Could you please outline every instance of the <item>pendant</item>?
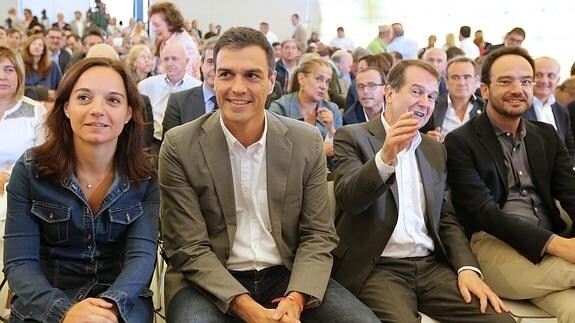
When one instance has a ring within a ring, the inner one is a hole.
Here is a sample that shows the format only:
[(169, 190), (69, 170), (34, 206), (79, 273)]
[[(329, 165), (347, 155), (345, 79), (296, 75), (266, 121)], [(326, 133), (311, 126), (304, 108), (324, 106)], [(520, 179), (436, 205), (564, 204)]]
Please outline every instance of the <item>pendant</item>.
[(93, 185), (89, 183), (88, 182), (87, 187), (88, 189), (92, 189), (93, 187)]

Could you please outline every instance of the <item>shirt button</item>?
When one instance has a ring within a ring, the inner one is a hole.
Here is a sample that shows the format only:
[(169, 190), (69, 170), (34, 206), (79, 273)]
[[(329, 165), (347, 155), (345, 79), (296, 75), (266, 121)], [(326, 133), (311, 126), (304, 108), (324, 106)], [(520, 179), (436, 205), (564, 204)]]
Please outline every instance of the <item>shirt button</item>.
[(522, 176), (523, 175), (522, 171), (519, 171), (519, 175)]
[(88, 234), (87, 238), (90, 239), (92, 238), (91, 234)]
[(55, 216), (54, 215), (53, 213), (50, 213), (48, 218), (51, 220), (53, 220)]
[(127, 213), (125, 216), (127, 221), (130, 221), (130, 215)]
[(91, 244), (90, 246), (89, 244), (87, 247), (88, 250), (91, 250), (92, 248)]
[(536, 206), (534, 209), (534, 212), (537, 212), (538, 210)]

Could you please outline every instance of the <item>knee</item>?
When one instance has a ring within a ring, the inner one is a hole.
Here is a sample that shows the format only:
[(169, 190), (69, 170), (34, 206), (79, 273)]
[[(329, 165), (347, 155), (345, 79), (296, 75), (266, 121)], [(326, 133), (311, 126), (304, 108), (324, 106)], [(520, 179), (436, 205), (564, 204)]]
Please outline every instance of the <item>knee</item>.
[(575, 307), (571, 304), (562, 304), (557, 310), (557, 314), (558, 322), (563, 323), (568, 323), (575, 322)]

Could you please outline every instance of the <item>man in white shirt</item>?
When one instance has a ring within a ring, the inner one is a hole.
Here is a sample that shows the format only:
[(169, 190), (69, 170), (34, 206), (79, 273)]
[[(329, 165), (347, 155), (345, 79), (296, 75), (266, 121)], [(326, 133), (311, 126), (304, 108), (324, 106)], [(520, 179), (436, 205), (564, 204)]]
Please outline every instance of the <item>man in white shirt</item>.
[(79, 11), (75, 11), (74, 14), (75, 19), (71, 21), (70, 20), (69, 26), (73, 33), (81, 37), (83, 37), (84, 33), (86, 29), (86, 25), (85, 21), (82, 20), (82, 13)]
[(458, 56), (449, 61), (447, 65), (447, 84), (448, 94), (437, 98), (432, 116), (427, 123), (420, 131), (431, 136), (439, 142), (443, 142), (446, 135), (462, 125), (475, 116), (484, 112), (485, 104), (482, 98), (475, 97), (474, 92), (478, 81), (475, 73), (476, 67), (476, 63), (471, 59), (465, 56)]
[(386, 108), (381, 117), (362, 124), (350, 125), (339, 129), (334, 137), (335, 155), (335, 195), (340, 216), (336, 221), (336, 229), (341, 241), (333, 252), (335, 259), (333, 276), (376, 313), (381, 320), (387, 322), (418, 322), (420, 311), (437, 320), (449, 322), (515, 322), (506, 312), (502, 302), (483, 281), (479, 266), (469, 247), (469, 242), (451, 207), (446, 185), (446, 153), (444, 147), (433, 139), (420, 135), (418, 129), (427, 122), (433, 111), (438, 89), (439, 72), (429, 63), (417, 60), (403, 60), (391, 69), (385, 90)]
[(470, 37), (471, 33), (471, 28), (468, 26), (461, 26), (460, 28), (459, 39), (460, 41), (459, 48), (466, 54), (464, 55), (470, 58), (473, 59), (480, 56), (479, 48), (473, 41)]
[(337, 36), (330, 41), (330, 46), (347, 51), (353, 51), (355, 48), (353, 42), (350, 38), (345, 36), (345, 32), (343, 27), (338, 27), (337, 30)]
[(565, 144), (572, 162), (575, 164), (575, 141), (571, 126), (569, 114), (565, 107), (560, 106), (556, 101), (554, 94), (559, 83), (560, 67), (559, 63), (554, 59), (550, 57), (540, 57), (535, 60), (535, 83), (533, 89), (533, 103), (530, 109), (525, 112), (523, 116), (526, 120), (534, 120), (544, 122), (552, 125)]
[(214, 49), (216, 68), (215, 88), (219, 110), (166, 132), (160, 155), (160, 181), (162, 192), (162, 233), (169, 266), (165, 281), (168, 322), (256, 322), (329, 322), (379, 322), (372, 312), (336, 282), (329, 278), (332, 266), (331, 252), (338, 242), (329, 212), (323, 139), (316, 128), (296, 120), (279, 116), (265, 110), (266, 96), (272, 92), (275, 79), (273, 49), (261, 32), (249, 28), (239, 27), (227, 30), (218, 40)]
[(265, 35), (269, 43), (273, 45), (274, 43), (279, 42), (279, 39), (275, 33), (271, 32), (269, 28), (269, 24), (266, 22), (261, 22), (259, 26), (259, 30)]
[(202, 82), (194, 78), (187, 73), (186, 68), (189, 60), (186, 55), (185, 46), (181, 43), (171, 43), (165, 45), (160, 54), (160, 60), (164, 67), (165, 73), (153, 76), (142, 80), (138, 85), (138, 89), (141, 94), (148, 96), (152, 105), (154, 125), (154, 139), (151, 150), (151, 154), (157, 157), (162, 139), (162, 124), (169, 96), (172, 93), (188, 89), (202, 84)]

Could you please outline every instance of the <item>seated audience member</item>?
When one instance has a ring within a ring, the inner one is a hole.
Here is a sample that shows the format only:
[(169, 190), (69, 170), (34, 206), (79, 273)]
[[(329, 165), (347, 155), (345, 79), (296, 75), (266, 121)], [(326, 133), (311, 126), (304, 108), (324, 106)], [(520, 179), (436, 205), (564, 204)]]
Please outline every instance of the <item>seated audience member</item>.
[(445, 135), (462, 125), (470, 119), (484, 111), (485, 102), (480, 98), (474, 96), (477, 80), (475, 73), (475, 61), (465, 56), (459, 56), (449, 61), (446, 69), (447, 79), (446, 83), (448, 94), (444, 96), (439, 96), (435, 102), (435, 108), (430, 119), (420, 130), (420, 131), (443, 143)]
[(20, 45), (22, 44), (23, 40), (23, 31), (17, 28), (12, 28), (7, 31), (7, 33), (6, 46), (10, 48), (16, 52), (20, 52)]
[(332, 77), (332, 69), (330, 64), (319, 58), (311, 58), (304, 62), (301, 62), (299, 66), (295, 71), (290, 82), (292, 86), (288, 94), (283, 95), (281, 98), (271, 103), (269, 110), (278, 114), (303, 121), (318, 128), (324, 139), (324, 147), (325, 153), (330, 162), (333, 156), (333, 137), (337, 129), (343, 125), (342, 118), (337, 105), (326, 99), (327, 92), (330, 81)]
[(195, 87), (170, 94), (167, 103), (166, 109), (162, 123), (163, 135), (172, 128), (196, 119), (204, 114), (209, 113), (218, 109), (214, 88), (214, 80), (215, 76), (213, 52), (217, 39), (213, 37), (207, 40), (206, 46), (203, 48), (200, 67), (203, 78), (203, 83)]
[(8, 208), (6, 224), (4, 260), (6, 277), (15, 296), (12, 305), (12, 322), (73, 322), (84, 321), (97, 322), (151, 322), (153, 313), (151, 293), (147, 288), (154, 270), (158, 229), (159, 191), (154, 172), (147, 162), (142, 149), (142, 124), (140, 103), (136, 87), (121, 64), (108, 59), (94, 58), (84, 60), (69, 70), (62, 81), (54, 107), (47, 115), (46, 127), (48, 135), (45, 143), (26, 152), (14, 167), (8, 187)]
[(544, 122), (552, 125), (565, 145), (569, 155), (575, 165), (575, 139), (571, 127), (569, 112), (556, 101), (554, 94), (559, 82), (560, 72), (560, 65), (556, 60), (550, 57), (540, 57), (535, 60), (535, 76), (533, 90), (533, 99), (531, 107), (524, 113), (523, 118), (529, 120), (534, 120)]
[[(386, 76), (391, 68), (391, 61), (385, 55), (381, 54), (377, 54), (375, 55), (365, 55), (358, 59), (357, 66), (355, 74), (359, 71), (368, 67), (374, 67), (379, 68)], [(355, 84), (352, 84), (349, 89), (345, 102), (345, 111), (347, 111), (352, 105), (358, 101), (357, 90)]]
[(43, 117), (45, 110), (41, 104), (25, 96), (24, 83), (25, 67), (19, 54), (11, 49), (0, 46), (0, 79), (2, 86), (0, 90), (0, 232), (4, 232), (4, 226), (6, 215), (6, 207), (7, 195), (4, 190), (9, 180), (14, 165), (18, 159), (28, 148), (38, 145), (44, 141), (44, 134), (42, 124)]
[(147, 46), (143, 45), (134, 45), (130, 50), (126, 58), (126, 65), (132, 74), (133, 77), (136, 82), (139, 82), (151, 76), (152, 76), (152, 68), (153, 58), (152, 54), (150, 50)]
[(61, 72), (63, 72), (69, 63), (72, 57), (70, 53), (62, 47), (61, 49), (61, 41), (63, 37), (63, 31), (57, 28), (53, 27), (47, 30), (45, 38), (48, 52), (52, 61), (57, 63), (60, 68)]
[(50, 97), (53, 98), (55, 91), (59, 84), (62, 74), (57, 63), (53, 62), (50, 58), (44, 37), (40, 33), (29, 37), (24, 43), (20, 53), (26, 68), (25, 84), (28, 86), (37, 86), (41, 85), (50, 90)]
[(264, 35), (253, 29), (240, 27), (228, 29), (217, 41), (214, 51), (216, 73), (215, 88), (219, 110), (166, 132), (160, 155), (160, 175), (162, 191), (162, 232), (168, 263), (165, 286), (168, 322), (235, 322), (239, 320), (251, 322), (362, 322), (378, 322), (374, 314), (337, 283), (329, 278), (332, 265), (331, 251), (338, 242), (328, 208), (325, 158), (323, 152), (323, 141), (318, 131), (309, 125), (268, 112), (264, 109), (264, 103), (275, 82), (273, 50)]
[(75, 34), (70, 34), (72, 35), (67, 36), (66, 43), (66, 49), (71, 53), (73, 58), (77, 54), (78, 55), (82, 52), (83, 48), (82, 44), (81, 37)]
[(428, 48), (423, 54), (421, 59), (432, 64), (438, 71), (440, 75), (439, 92), (439, 96), (443, 96), (447, 94), (447, 88), (445, 79), (446, 75), (447, 53), (443, 49), (439, 48)]
[(445, 50), (447, 57), (447, 61), (448, 61), (458, 56), (465, 56), (465, 52), (459, 48), (457, 47), (450, 47)]
[(150, 153), (154, 156), (158, 155), (163, 133), (162, 124), (168, 101), (170, 94), (176, 92), (192, 88), (201, 85), (202, 82), (192, 77), (187, 71), (188, 58), (187, 58), (184, 45), (176, 42), (168, 44), (164, 46), (160, 55), (161, 62), (164, 66), (165, 73), (156, 75), (145, 79), (138, 83), (138, 88), (141, 94), (148, 96), (152, 105), (154, 125), (154, 139)]
[(558, 86), (555, 92), (555, 96), (557, 101), (561, 106), (566, 108), (569, 114), (570, 118), (570, 122), (572, 131), (575, 136), (575, 77), (571, 76)]
[(281, 43), (281, 58), (276, 62), (275, 66), (275, 70), (277, 74), (277, 81), (281, 85), (282, 93), (287, 93), (289, 86), (289, 81), (292, 75), (298, 64), (300, 55), (299, 49), (296, 41), (292, 39), (288, 39)]
[(356, 75), (356, 86), (358, 95), (358, 99), (346, 112), (343, 117), (343, 125), (365, 122), (370, 120), (379, 118), (384, 108), (384, 89), (386, 81), (385, 75), (383, 71), (376, 67), (366, 67), (359, 70)]
[(526, 34), (524, 29), (520, 27), (515, 27), (506, 34), (504, 38), (504, 42), (500, 44), (493, 45), (487, 53), (503, 47), (521, 47), (523, 41), (525, 40)]
[(507, 47), (489, 54), (482, 68), (481, 91), (487, 103), (486, 113), (471, 120), (448, 135), (445, 142), (448, 154), (448, 183), (452, 190), (455, 209), (471, 237), (471, 247), (481, 266), (485, 280), (499, 296), (511, 299), (527, 299), (559, 319), (561, 323), (575, 322), (575, 308), (572, 303), (575, 298), (575, 240), (573, 231), (565, 234), (566, 225), (555, 203), (557, 199), (571, 219), (575, 219), (575, 177), (570, 160), (564, 145), (553, 127), (545, 123), (526, 120), (521, 116), (532, 104), (535, 63), (526, 50), (518, 47)]
[(104, 43), (104, 37), (101, 33), (99, 29), (88, 29), (82, 37), (82, 51), (76, 52), (72, 57), (72, 58), (68, 64), (66, 71), (68, 69), (76, 63), (82, 60), (86, 57), (86, 53), (90, 50), (91, 47), (97, 44)]
[(382, 116), (365, 123), (346, 126), (335, 132), (335, 193), (339, 215), (336, 221), (336, 229), (341, 241), (333, 253), (334, 259), (333, 277), (352, 292), (384, 322), (419, 322), (418, 310), (442, 322), (515, 322), (510, 316), (501, 312), (506, 309), (501, 301), (482, 280), (478, 264), (469, 247), (468, 241), (452, 209), (447, 190), (444, 147), (429, 137), (420, 135), (418, 130), (431, 115), (438, 90), (439, 73), (431, 64), (418, 60), (405, 60), (392, 67), (385, 90), (386, 108)]
[(350, 86), (353, 82), (351, 72), (351, 68), (353, 63), (353, 59), (352, 55), (348, 52), (344, 50), (336, 50), (331, 56), (331, 60), (336, 68), (335, 67), (336, 74), (332, 75), (337, 81), (338, 88), (337, 89), (337, 94), (338, 94), (345, 98)]

